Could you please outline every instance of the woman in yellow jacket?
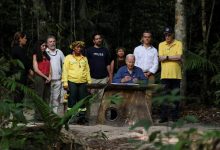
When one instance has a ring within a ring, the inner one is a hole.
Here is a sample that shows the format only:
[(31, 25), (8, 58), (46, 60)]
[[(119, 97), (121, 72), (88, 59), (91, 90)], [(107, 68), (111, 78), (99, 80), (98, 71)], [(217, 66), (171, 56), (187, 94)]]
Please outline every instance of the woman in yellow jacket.
[(66, 56), (64, 61), (62, 77), (62, 81), (63, 83), (64, 89), (69, 89), (70, 93), (68, 101), (68, 108), (72, 108), (77, 101), (82, 99), (86, 97), (88, 94), (87, 86), (86, 85), (87, 83), (91, 83), (91, 80), (90, 71), (87, 58), (85, 57), (81, 54), (81, 50), (84, 48), (85, 44), (83, 41), (74, 41), (69, 47), (75, 51), (71, 54)]

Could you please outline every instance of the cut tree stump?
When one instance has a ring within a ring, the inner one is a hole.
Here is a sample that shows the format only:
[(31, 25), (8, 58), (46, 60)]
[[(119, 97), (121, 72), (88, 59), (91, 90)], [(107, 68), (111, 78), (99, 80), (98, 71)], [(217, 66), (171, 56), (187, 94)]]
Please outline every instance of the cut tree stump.
[[(87, 86), (90, 89), (101, 89), (105, 87), (105, 92), (98, 111), (97, 122), (97, 124), (101, 124), (115, 126), (127, 126), (133, 124), (138, 121), (144, 119), (148, 120), (151, 124), (153, 123), (151, 115), (151, 105), (152, 93), (153, 91), (157, 85), (153, 84), (149, 85), (141, 85), (135, 84), (131, 85), (125, 84), (111, 84), (106, 86), (106, 84), (91, 84)], [(120, 103), (112, 104), (110, 99), (109, 98), (115, 95), (122, 98), (122, 102)]]

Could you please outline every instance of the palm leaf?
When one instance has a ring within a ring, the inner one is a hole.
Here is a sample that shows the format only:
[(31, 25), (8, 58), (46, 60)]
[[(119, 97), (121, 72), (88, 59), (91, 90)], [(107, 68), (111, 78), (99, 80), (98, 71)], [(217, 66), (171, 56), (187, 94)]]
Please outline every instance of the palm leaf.
[(84, 105), (89, 103), (89, 102), (94, 100), (95, 96), (96, 97), (98, 96), (95, 94), (93, 95), (89, 95), (78, 102), (70, 109), (65, 113), (61, 120), (57, 125), (56, 128), (60, 128), (61, 126), (65, 124), (66, 125), (71, 118), (75, 116), (78, 112), (78, 109)]
[(17, 82), (12, 79), (4, 77), (0, 77), (0, 80), (1, 84), (12, 91), (15, 91), (16, 88), (20, 89), (22, 91), (26, 94), (30, 96), (31, 96), (36, 108), (37, 108), (43, 119), (46, 125), (51, 128), (54, 128), (56, 125), (61, 119), (58, 115), (54, 113), (50, 107), (49, 107), (47, 103), (44, 102), (42, 98), (37, 95), (35, 91), (25, 86), (24, 85)]
[(190, 70), (199, 69), (206, 70), (210, 70), (214, 72), (218, 72), (218, 68), (215, 64), (208, 60), (190, 51), (186, 51), (185, 56), (186, 54), (186, 59), (184, 63), (184, 66), (185, 70)]

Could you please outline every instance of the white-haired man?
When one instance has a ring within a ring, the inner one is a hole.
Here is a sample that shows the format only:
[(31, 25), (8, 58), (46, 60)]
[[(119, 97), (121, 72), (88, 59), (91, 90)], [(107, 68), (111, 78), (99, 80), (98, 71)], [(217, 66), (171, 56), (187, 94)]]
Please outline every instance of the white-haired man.
[(147, 79), (144, 74), (144, 73), (141, 68), (140, 68), (136, 66), (134, 66), (135, 62), (135, 56), (132, 54), (128, 54), (126, 57), (126, 66), (121, 67), (117, 72), (113, 79), (113, 83), (138, 83), (138, 81), (143, 81), (141, 82), (147, 83)]

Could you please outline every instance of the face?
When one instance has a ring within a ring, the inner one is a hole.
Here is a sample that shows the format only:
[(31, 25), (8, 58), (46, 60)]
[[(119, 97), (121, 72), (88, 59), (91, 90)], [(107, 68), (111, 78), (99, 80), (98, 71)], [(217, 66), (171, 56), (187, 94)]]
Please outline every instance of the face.
[(47, 47), (46, 43), (43, 43), (40, 48), (41, 48), (41, 51), (45, 51)]
[(165, 33), (164, 36), (165, 36), (165, 40), (168, 44), (172, 43), (172, 42), (174, 39), (174, 34), (172, 33)]
[(26, 36), (22, 37), (24, 38), (20, 37), (19, 42), (20, 45), (22, 46), (26, 45), (27, 40)]
[(124, 53), (125, 54), (123, 49), (119, 49), (117, 52), (118, 57), (124, 57)]
[(151, 42), (151, 38), (152, 40), (151, 35), (151, 33), (143, 33), (142, 40), (144, 45), (145, 44), (150, 44)]
[(93, 43), (98, 46), (101, 46), (102, 44), (103, 39), (102, 38), (100, 35), (96, 35), (93, 40)]
[(77, 55), (81, 54), (82, 46), (78, 45), (74, 47), (74, 53)]
[(132, 70), (134, 66), (135, 60), (135, 58), (133, 57), (128, 57), (126, 60), (127, 68), (130, 70)]
[(56, 48), (56, 40), (53, 38), (48, 38), (47, 43), (47, 47), (51, 50), (55, 50)]

